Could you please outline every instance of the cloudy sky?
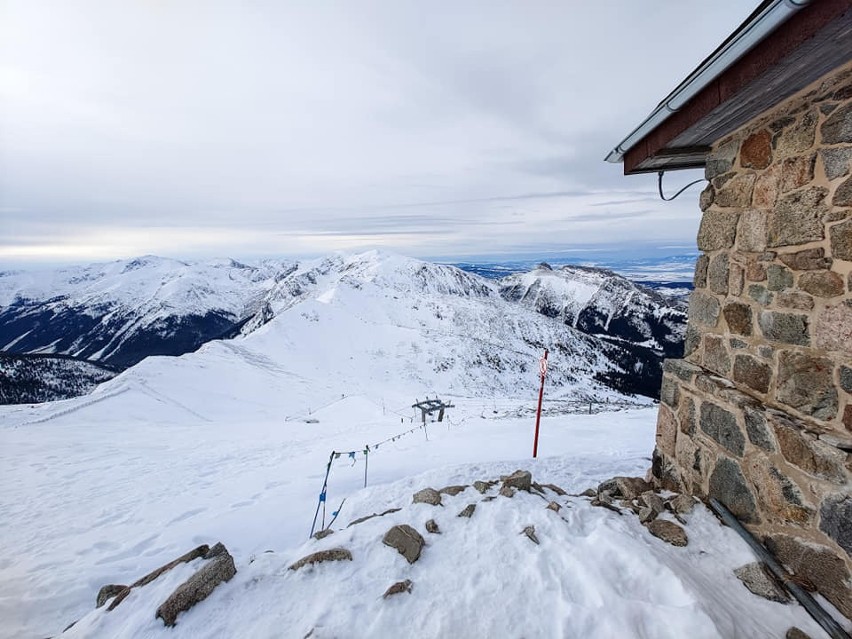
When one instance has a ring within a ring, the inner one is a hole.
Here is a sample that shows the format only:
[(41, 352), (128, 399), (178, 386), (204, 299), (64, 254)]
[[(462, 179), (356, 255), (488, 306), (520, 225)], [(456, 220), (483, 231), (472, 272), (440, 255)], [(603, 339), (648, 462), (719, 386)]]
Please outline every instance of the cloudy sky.
[[(0, 0), (0, 265), (97, 261), (150, 253), (175, 257), (305, 255), (378, 246), (419, 257), (461, 258), (470, 256), (549, 253), (600, 246), (693, 246), (698, 222), (697, 187), (670, 204), (657, 199), (655, 176), (623, 177), (622, 168), (601, 159), (752, 11), (757, 0), (456, 1), (317, 2), (176, 0)], [(665, 176), (670, 190), (701, 175), (684, 171)]]

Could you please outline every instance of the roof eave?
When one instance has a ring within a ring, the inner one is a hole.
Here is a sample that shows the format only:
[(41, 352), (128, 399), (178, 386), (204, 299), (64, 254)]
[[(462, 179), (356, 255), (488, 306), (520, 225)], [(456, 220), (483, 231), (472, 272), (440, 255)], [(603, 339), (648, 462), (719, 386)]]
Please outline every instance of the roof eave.
[(622, 162), (626, 153), (708, 86), (744, 55), (797, 12), (809, 4), (812, 0), (767, 0), (758, 7), (755, 12), (654, 109), (651, 114), (605, 156), (606, 162), (617, 163)]

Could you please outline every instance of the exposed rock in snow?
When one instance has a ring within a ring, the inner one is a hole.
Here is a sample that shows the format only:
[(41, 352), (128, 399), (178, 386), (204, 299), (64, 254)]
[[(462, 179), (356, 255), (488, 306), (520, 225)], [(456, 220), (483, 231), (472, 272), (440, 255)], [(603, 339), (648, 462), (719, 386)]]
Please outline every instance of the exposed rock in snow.
[(382, 540), (384, 544), (395, 549), (411, 564), (418, 560), (425, 542), (423, 538), (415, 529), (408, 525), (402, 524), (393, 527), (387, 531)]
[(457, 517), (467, 518), (471, 518), (476, 508), (476, 504), (468, 504), (462, 511), (458, 513)]
[(157, 609), (156, 616), (162, 620), (166, 626), (174, 626), (178, 615), (188, 610), (208, 597), (219, 584), (231, 580), (237, 572), (233, 558), (220, 543), (205, 557), (211, 559), (193, 575), (176, 589)]
[(426, 488), (416, 492), (413, 496), (413, 503), (425, 503), (431, 505), (437, 506), (441, 505), (441, 496), (439, 492), (432, 488)]
[(501, 478), (503, 487), (510, 487), (519, 490), (530, 491), (532, 475), (529, 471), (521, 470), (520, 469), (509, 475)]
[(621, 498), (629, 500), (634, 499), (644, 492), (652, 489), (651, 485), (643, 479), (638, 477), (626, 477), (618, 476), (601, 483), (597, 489), (598, 495), (605, 492), (609, 493), (611, 497)]
[(334, 548), (327, 550), (319, 551), (306, 556), (289, 566), (289, 570), (295, 571), (306, 566), (329, 561), (337, 561), (352, 560), (352, 556), (351, 552), (344, 548)]
[(96, 607), (99, 608), (104, 605), (109, 600), (128, 588), (128, 586), (124, 585), (109, 584), (102, 587), (97, 594), (96, 603)]
[(537, 545), (541, 545), (535, 533), (535, 526), (529, 525), (523, 529), (521, 534), (523, 534), (533, 542)]
[(761, 562), (752, 562), (736, 569), (734, 572), (737, 577), (745, 586), (751, 592), (768, 600), (782, 603), (786, 603), (790, 601), (790, 597), (776, 582), (768, 573)]
[(393, 595), (398, 594), (407, 593), (411, 593), (412, 587), (412, 581), (407, 579), (402, 581), (395, 583), (388, 588), (383, 595), (385, 599)]
[(670, 521), (659, 519), (655, 519), (646, 526), (651, 534), (675, 546), (686, 546), (688, 542), (687, 534), (681, 526)]
[(694, 497), (686, 494), (679, 494), (667, 502), (673, 512), (682, 515), (689, 514), (694, 508), (696, 501)]

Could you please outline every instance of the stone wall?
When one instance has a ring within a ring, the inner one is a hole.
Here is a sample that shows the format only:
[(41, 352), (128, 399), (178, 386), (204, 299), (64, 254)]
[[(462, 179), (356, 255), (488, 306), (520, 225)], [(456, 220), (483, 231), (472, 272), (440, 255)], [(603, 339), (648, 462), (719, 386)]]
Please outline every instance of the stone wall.
[(666, 361), (652, 474), (662, 486), (720, 500), (759, 537), (792, 572), (810, 581), (847, 617), (852, 618), (852, 213), (852, 64), (847, 64), (715, 145), (707, 162), (706, 176), (710, 183), (699, 198), (703, 215), (698, 236), (699, 256), (691, 301), (684, 359)]

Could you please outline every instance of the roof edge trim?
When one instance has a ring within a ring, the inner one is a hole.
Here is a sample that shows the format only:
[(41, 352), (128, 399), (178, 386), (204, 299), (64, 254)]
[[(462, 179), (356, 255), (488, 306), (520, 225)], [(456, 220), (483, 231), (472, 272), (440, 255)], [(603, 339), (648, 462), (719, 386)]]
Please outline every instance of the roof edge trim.
[(811, 0), (774, 0), (762, 10), (758, 9), (746, 22), (662, 101), (645, 120), (641, 123), (606, 156), (605, 161), (613, 163), (622, 162), (625, 154), (634, 146), (723, 73), (739, 59), (793, 15), (813, 1)]

